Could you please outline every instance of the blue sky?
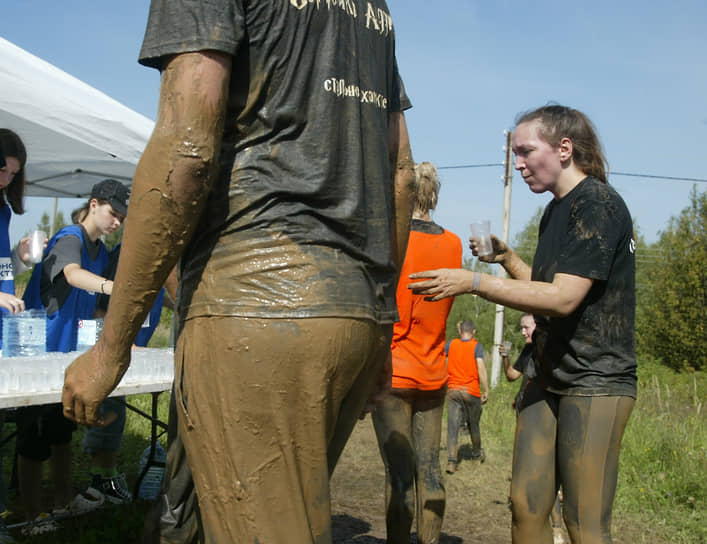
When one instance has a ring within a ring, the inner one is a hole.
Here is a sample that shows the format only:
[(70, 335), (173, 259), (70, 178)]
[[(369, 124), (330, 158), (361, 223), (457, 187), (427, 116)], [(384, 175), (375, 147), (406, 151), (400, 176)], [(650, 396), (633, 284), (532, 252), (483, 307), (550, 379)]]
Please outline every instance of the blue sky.
[[(407, 114), (415, 161), (430, 161), (441, 167), (503, 162), (504, 130), (512, 127), (516, 113), (553, 101), (579, 108), (595, 122), (612, 171), (654, 175), (705, 179), (704, 146), (707, 135), (707, 3), (702, 0), (649, 2), (605, 0), (571, 3), (543, 0), (533, 2), (457, 0), (388, 0), (396, 31), (398, 63), (414, 106)], [(136, 61), (145, 26), (148, 0), (109, 2), (81, 0), (38, 0), (3, 4), (2, 37), (70, 73), (150, 118), (155, 118), (159, 80), (157, 72), (140, 66)], [(492, 230), (500, 234), (502, 225), (503, 167), (440, 170), (442, 189), (434, 219), (466, 240), (472, 219), (491, 219)], [(693, 183), (616, 175), (610, 180), (625, 199), (644, 237), (653, 243), (670, 219), (687, 206)], [(511, 239), (551, 197), (531, 194), (517, 173), (512, 184)], [(25, 217), (13, 219), (11, 234), (13, 242), (36, 223), (42, 212), (52, 209), (48, 199), (28, 199)], [(81, 202), (60, 200), (60, 209), (69, 211)], [(697, 183), (698, 192), (707, 190), (707, 183)]]

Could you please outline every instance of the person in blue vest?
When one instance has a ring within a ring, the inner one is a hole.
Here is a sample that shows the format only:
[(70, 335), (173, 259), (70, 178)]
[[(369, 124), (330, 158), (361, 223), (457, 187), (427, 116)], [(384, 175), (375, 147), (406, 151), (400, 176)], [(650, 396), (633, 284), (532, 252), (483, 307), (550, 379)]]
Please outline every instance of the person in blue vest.
[[(21, 312), (25, 309), (24, 301), (15, 295), (14, 277), (18, 273), (27, 270), (32, 266), (29, 260), (29, 238), (23, 238), (15, 249), (11, 249), (9, 233), (9, 227), (12, 214), (24, 214), (23, 200), (25, 185), (25, 165), (27, 161), (26, 149), (19, 135), (10, 129), (0, 128), (0, 210), (0, 350), (2, 346), (2, 328), (1, 319), (4, 314)], [(6, 512), (8, 497), (6, 485), (0, 469), (0, 513)], [(14, 542), (0, 517), (0, 544), (5, 544)], [(0, 411), (0, 432), (4, 422), (4, 411)]]
[[(20, 137), (10, 129), (0, 128), (0, 287), (0, 319), (3, 314), (21, 312), (25, 307), (24, 301), (15, 295), (14, 274), (28, 270), (32, 265), (29, 259), (29, 237), (23, 238), (14, 250), (10, 246), (9, 227), (13, 212), (17, 214), (24, 214), (25, 166), (27, 159), (26, 149)], [(0, 341), (2, 332), (0, 321)]]
[[(118, 181), (108, 179), (95, 184), (85, 205), (72, 213), (73, 224), (62, 228), (49, 241), (41, 263), (35, 266), (24, 297), (27, 308), (44, 308), (47, 314), (47, 352), (71, 352), (77, 349), (79, 321), (94, 319), (98, 294), (111, 295), (113, 282), (103, 275), (108, 263), (108, 252), (100, 237), (114, 232), (120, 227), (126, 215), (129, 189)], [(53, 519), (40, 515), (41, 463), (51, 457), (54, 486), (54, 509), (62, 514), (67, 509), (74, 511), (87, 511), (102, 505), (105, 499), (103, 494), (91, 488), (72, 499), (71, 464), (71, 439), (75, 424), (63, 417), (60, 404), (24, 408), (18, 419), (18, 471), (20, 491), (28, 520), (38, 520), (29, 531), (44, 532), (56, 526)]]

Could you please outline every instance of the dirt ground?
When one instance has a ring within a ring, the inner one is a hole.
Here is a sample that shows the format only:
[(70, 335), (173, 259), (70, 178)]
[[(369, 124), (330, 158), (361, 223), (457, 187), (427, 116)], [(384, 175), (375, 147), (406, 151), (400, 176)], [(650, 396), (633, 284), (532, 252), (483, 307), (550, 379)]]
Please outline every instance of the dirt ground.
[[(461, 442), (459, 470), (452, 476), (444, 473), (447, 501), (440, 544), (511, 544), (511, 517), (508, 505), (508, 494), (510, 481), (511, 451), (505, 451), (489, 439), (484, 439), (484, 448), (487, 454), (486, 463), (479, 464), (469, 459), (471, 450), (466, 433)], [(356, 426), (332, 478), (332, 507), (334, 542), (338, 544), (385, 544), (384, 486), (385, 476), (370, 416)], [(657, 536), (649, 525), (628, 518), (615, 511), (613, 535), (615, 544), (663, 544), (669, 542)], [(442, 467), (446, 466), (446, 447), (440, 453)], [(447, 441), (443, 429), (443, 443)]]

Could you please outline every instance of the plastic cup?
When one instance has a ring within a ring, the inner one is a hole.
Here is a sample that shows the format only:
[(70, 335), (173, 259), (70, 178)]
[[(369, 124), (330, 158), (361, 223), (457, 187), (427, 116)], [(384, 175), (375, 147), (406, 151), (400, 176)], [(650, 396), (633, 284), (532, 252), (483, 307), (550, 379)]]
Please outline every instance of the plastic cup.
[(503, 344), (506, 353), (510, 353), (510, 352), (512, 348), (512, 342), (510, 341), (504, 341)]
[(483, 220), (470, 223), (471, 228), (472, 238), (477, 242), (477, 256), (483, 256), (488, 255), (493, 252), (490, 234), (490, 220)]
[(30, 261), (33, 263), (38, 263), (42, 260), (44, 249), (44, 245), (47, 239), (47, 234), (41, 230), (35, 230), (30, 234), (29, 255)]

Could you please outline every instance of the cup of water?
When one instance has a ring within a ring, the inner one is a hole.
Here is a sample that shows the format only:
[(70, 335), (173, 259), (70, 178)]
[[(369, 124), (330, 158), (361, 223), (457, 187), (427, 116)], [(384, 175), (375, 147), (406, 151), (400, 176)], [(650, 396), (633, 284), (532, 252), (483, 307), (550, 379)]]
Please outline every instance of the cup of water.
[(476, 221), (471, 223), (471, 236), (475, 241), (477, 245), (477, 256), (483, 256), (490, 255), (493, 251), (491, 239), (490, 222), (489, 220), (483, 220), (481, 221)]
[(29, 258), (32, 263), (39, 263), (42, 259), (44, 250), (44, 246), (47, 240), (47, 234), (41, 230), (34, 230), (30, 235), (29, 254)]

